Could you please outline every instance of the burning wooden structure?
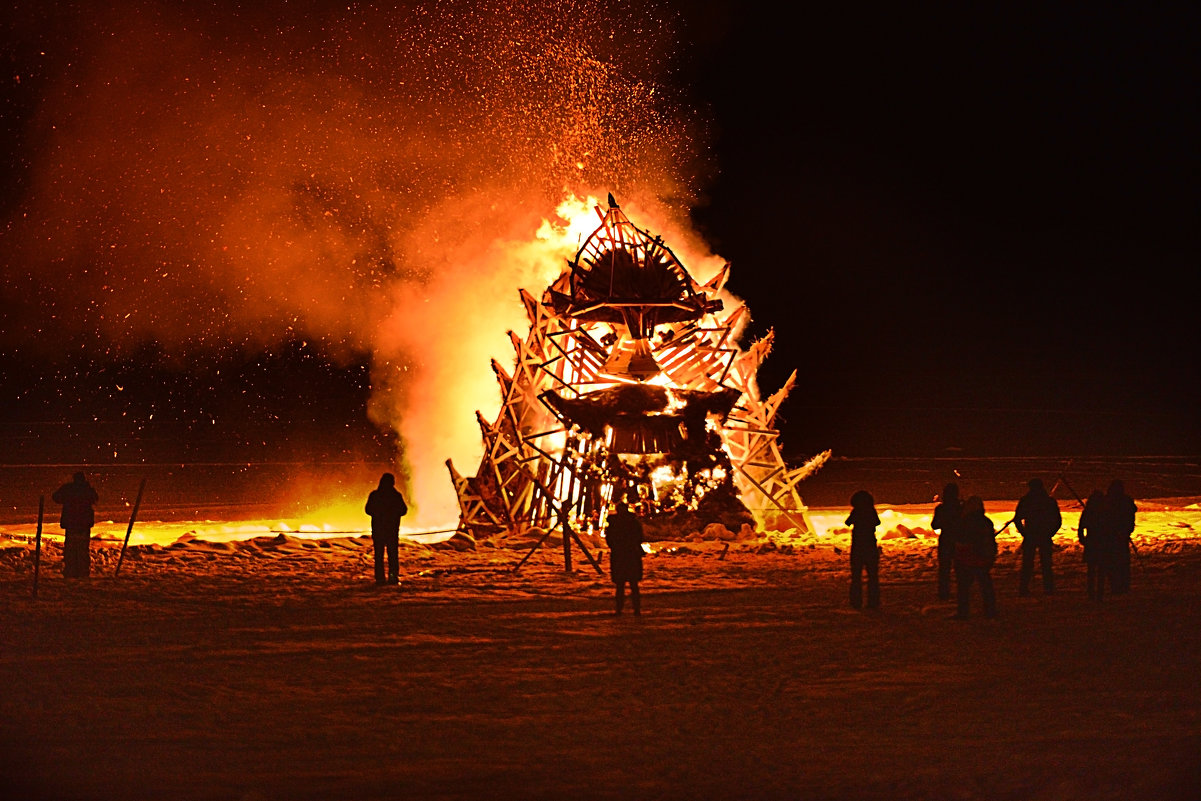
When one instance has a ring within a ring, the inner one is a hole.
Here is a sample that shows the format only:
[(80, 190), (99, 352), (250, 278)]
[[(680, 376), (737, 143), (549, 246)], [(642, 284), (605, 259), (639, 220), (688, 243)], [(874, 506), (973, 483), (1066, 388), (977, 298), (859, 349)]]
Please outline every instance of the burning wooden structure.
[(575, 531), (602, 528), (607, 504), (616, 492), (634, 492), (644, 516), (690, 515), (693, 532), (708, 522), (742, 518), (772, 529), (812, 529), (796, 485), (828, 458), (828, 450), (798, 468), (786, 466), (773, 422), (797, 375), (767, 399), (760, 398), (754, 376), (771, 349), (771, 333), (742, 351), (733, 340), (745, 306), (726, 312), (718, 295), (728, 275), (728, 265), (708, 284), (698, 284), (660, 238), (635, 227), (610, 196), (607, 212), (597, 208), (601, 223), (539, 300), (521, 289), (530, 329), (524, 338), (509, 332), (517, 356), (512, 373), (493, 360), (503, 402), (495, 421), (477, 414), (485, 450), (475, 477), (464, 477), (447, 461), (460, 506), (460, 528), (479, 539), (531, 529)]

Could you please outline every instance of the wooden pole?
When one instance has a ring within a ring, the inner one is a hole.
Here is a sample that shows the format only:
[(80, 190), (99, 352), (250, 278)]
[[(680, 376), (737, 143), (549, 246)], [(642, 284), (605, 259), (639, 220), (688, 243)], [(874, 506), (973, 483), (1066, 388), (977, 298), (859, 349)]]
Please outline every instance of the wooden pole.
[(572, 573), (573, 571), (571, 546), (572, 532), (569, 525), (565, 519), (561, 519), (563, 530), (562, 538), (564, 561), (564, 569), (566, 573)]
[(124, 557), (140, 505), (146, 483), (146, 478), (143, 478), (140, 483), (134, 506), (131, 512), (131, 515), (115, 572), (114, 577), (119, 576)]
[(579, 547), (586, 558), (589, 562), (595, 568), (597, 572), (603, 575), (603, 571), (600, 566), (599, 562), (593, 557), (576, 532), (569, 525), (565, 524), (567, 527), (567, 531)]
[(1062, 483), (1072, 494), (1081, 508), (1082, 510), (1085, 505), (1085, 502), (1068, 481), (1065, 474), (1061, 471), (1057, 484)]
[(574, 488), (574, 473), (569, 473), (567, 492), (567, 499), (561, 503), (558, 509), (559, 515), (559, 521), (562, 527), (562, 541), (564, 561), (564, 568), (566, 573), (573, 573), (571, 545), (572, 531), (569, 525), (568, 519)]
[(43, 525), (44, 511), (44, 495), (39, 497), (39, 505), (38, 516), (35, 540), (35, 550), (34, 573), (32, 593), (32, 597), (36, 599), (38, 595), (38, 586), (40, 567), (41, 538)]
[(521, 568), (546, 540), (550, 535), (553, 530), (553, 528), (548, 527), (547, 531), (542, 536), (520, 561), (513, 567), (513, 572), (517, 572)]

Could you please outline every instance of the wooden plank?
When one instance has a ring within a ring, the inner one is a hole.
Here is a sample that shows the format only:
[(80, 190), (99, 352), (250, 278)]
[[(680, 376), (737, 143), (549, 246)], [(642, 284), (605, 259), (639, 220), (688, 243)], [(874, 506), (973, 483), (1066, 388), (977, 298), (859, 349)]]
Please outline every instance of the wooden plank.
[(131, 511), (131, 515), (118, 561), (113, 577), (119, 577), (124, 557), (140, 505), (146, 484), (146, 478), (143, 478), (140, 483), (134, 505)]
[(35, 539), (35, 548), (34, 571), (32, 593), (34, 599), (38, 598), (38, 590), (40, 570), (40, 561), (45, 499), (44, 495), (39, 497), (38, 515)]

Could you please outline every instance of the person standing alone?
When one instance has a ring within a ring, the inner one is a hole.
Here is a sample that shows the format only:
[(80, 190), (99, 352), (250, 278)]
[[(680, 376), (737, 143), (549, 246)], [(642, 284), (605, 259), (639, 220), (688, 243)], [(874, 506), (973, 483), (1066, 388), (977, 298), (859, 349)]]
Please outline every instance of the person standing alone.
[(69, 578), (87, 578), (90, 574), (90, 533), (94, 523), (94, 506), (99, 500), (95, 490), (87, 481), (83, 472), (75, 472), (72, 481), (63, 485), (52, 494), (52, 499), (62, 505), (60, 525), (64, 529), (63, 576)]
[(385, 583), (384, 561), (387, 556), (387, 583), (399, 584), (398, 551), (400, 520), (408, 511), (404, 498), (395, 487), (395, 476), (391, 473), (384, 473), (381, 477), (377, 488), (369, 494), (365, 509), (371, 520), (374, 555), (375, 582), (380, 585)]
[(878, 609), (880, 604), (879, 577), (879, 549), (875, 532), (881, 521), (875, 508), (873, 496), (863, 489), (854, 493), (851, 499), (852, 510), (845, 524), (852, 527), (850, 562), (851, 570), (850, 604), (857, 609), (863, 608), (862, 573), (867, 573), (867, 609)]
[(631, 604), (636, 617), (641, 614), (640, 591), (639, 586), (643, 576), (644, 534), (641, 522), (629, 506), (629, 495), (621, 500), (607, 520), (605, 538), (610, 550), (610, 563), (611, 577), (615, 587), (615, 614), (620, 615), (623, 611), (626, 585), (628, 584)]

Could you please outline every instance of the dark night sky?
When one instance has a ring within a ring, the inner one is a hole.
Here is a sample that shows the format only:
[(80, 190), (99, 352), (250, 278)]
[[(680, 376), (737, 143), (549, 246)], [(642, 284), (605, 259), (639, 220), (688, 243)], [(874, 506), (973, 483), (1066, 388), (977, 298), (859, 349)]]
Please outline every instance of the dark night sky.
[[(777, 345), (761, 380), (769, 392), (795, 367), (801, 374), (784, 414), (785, 444), (800, 454), (830, 448), (841, 454), (937, 454), (954, 447), (974, 454), (1201, 453), (1201, 374), (1197, 332), (1199, 187), (1199, 11), (1182, 5), (974, 4), (920, 12), (858, 5), (795, 10), (786, 20), (754, 3), (689, 4), (681, 30), (684, 60), (675, 77), (710, 126), (712, 175), (695, 188), (704, 196), (692, 217), (715, 251), (733, 263), (731, 289), (749, 302), (756, 334), (773, 327)], [(265, 419), (362, 420), (366, 375), (362, 365), (332, 364), (311, 348), (292, 344), (264, 356), (249, 355), (232, 373), (180, 376), (169, 363), (135, 371), (129, 383), (174, 386), (171, 403), (184, 417), (222, 408), (212, 387), (235, 394), (225, 409), (236, 410), (247, 387), (262, 395), (251, 406)], [(43, 376), (6, 336), (4, 393), (16, 416), (78, 418), (139, 409), (129, 397), (86, 400), (45, 388), (72, 372), (68, 359)], [(29, 187), (26, 125), (38, 101), (23, 60), (38, 45), (25, 16), (7, 23), (9, 67), (27, 74), (26, 85), (7, 85), (3, 131), (14, 143), (4, 167), (10, 210)], [(317, 398), (291, 390), (317, 382), (345, 386), (346, 396)], [(213, 27), (237, 27), (236, 16)]]
[(1201, 141), (1197, 7), (1043, 4), (968, 4), (926, 13), (855, 6), (804, 12), (787, 24), (766, 14), (730, 14), (727, 38), (701, 84), (716, 109), (722, 174), (710, 190), (712, 205), (698, 214), (721, 254), (734, 263), (732, 288), (746, 297), (761, 327), (775, 326), (778, 344), (769, 373), (797, 367), (803, 373), (787, 411), (791, 432), (815, 450), (826, 431), (841, 439), (842, 452), (881, 453), (895, 446), (926, 451), (949, 447), (1011, 453), (1196, 453), (1201, 443), (1201, 365), (1197, 329)]

